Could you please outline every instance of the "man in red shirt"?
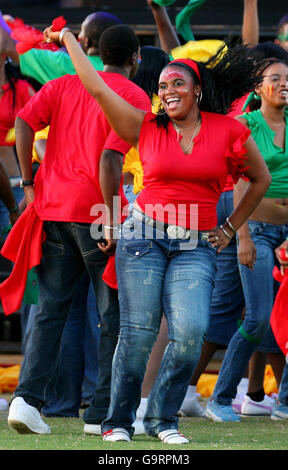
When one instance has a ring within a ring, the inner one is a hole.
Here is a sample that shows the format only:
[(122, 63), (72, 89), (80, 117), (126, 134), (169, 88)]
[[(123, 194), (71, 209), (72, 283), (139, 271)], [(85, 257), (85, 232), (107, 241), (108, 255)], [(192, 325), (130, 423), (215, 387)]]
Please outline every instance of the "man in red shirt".
[[(91, 213), (92, 206), (104, 203), (99, 182), (99, 168), (109, 165), (111, 182), (114, 194), (118, 195), (121, 176), (122, 158), (131, 147), (114, 133), (96, 101), (84, 88), (77, 75), (67, 75), (46, 83), (33, 99), (18, 115), (16, 123), (16, 141), (27, 204), (32, 203), (40, 220), (44, 222), (46, 237), (43, 247), (41, 263), (38, 267), (40, 313), (35, 316), (31, 340), (25, 354), (19, 383), (9, 410), (8, 424), (18, 432), (50, 433), (50, 429), (42, 419), (39, 412), (45, 401), (45, 388), (56, 367), (61, 336), (73, 297), (74, 289), (81, 274), (86, 269), (93, 283), (101, 321), (98, 370), (98, 383), (94, 398), (97, 404), (98, 424), (105, 418), (109, 406), (111, 365), (119, 331), (119, 314), (117, 292), (103, 282), (102, 277), (108, 258), (99, 248), (95, 239), (90, 234), (91, 224), (95, 218)], [(147, 94), (127, 78), (137, 70), (139, 42), (131, 28), (124, 24), (107, 29), (100, 39), (100, 52), (104, 65), (104, 72), (100, 72), (106, 83), (123, 98), (140, 109), (150, 110), (151, 104)], [(50, 125), (45, 157), (36, 175), (34, 184), (32, 179), (31, 156), (34, 133)], [(101, 232), (101, 227), (94, 224), (92, 229)]]

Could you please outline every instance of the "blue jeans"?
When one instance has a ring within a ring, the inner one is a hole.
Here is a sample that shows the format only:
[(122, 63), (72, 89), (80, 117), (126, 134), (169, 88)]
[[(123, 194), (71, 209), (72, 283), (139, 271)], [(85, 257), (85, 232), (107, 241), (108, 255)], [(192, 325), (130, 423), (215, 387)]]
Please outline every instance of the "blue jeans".
[(239, 264), (246, 306), (246, 312), (244, 320), (241, 326), (235, 333), (230, 342), (224, 358), (213, 394), (213, 398), (219, 403), (223, 405), (230, 405), (237, 392), (237, 387), (241, 379), (245, 369), (254, 351), (259, 350), (259, 346), (270, 328), (270, 318), (275, 296), (275, 282), (272, 276), (272, 271), (275, 264), (278, 264), (274, 251), (286, 238), (288, 234), (288, 225), (276, 225), (252, 221), (249, 221), (249, 228), (252, 239), (256, 247), (256, 261), (253, 271)]
[[(10, 223), (10, 219), (9, 212), (3, 202), (0, 199), (0, 232), (6, 228)], [(24, 195), (24, 190), (19, 187), (12, 188), (16, 203), (19, 204), (22, 199), (23, 199)], [(5, 237), (6, 239), (7, 235), (6, 233)]]
[[(153, 238), (147, 239), (143, 236), (145, 225), (131, 216), (125, 221), (123, 237), (118, 243), (116, 253), (116, 263), (120, 309), (120, 335), (113, 361), (111, 392), (111, 400), (107, 418), (102, 424), (102, 432), (117, 427), (125, 428), (131, 436), (134, 430), (132, 426), (141, 397), (141, 386), (150, 352), (157, 337), (163, 312), (167, 318), (169, 342), (164, 354), (157, 378), (149, 396), (147, 412), (144, 419), (144, 423), (147, 434), (155, 435), (164, 430), (172, 428), (177, 429), (178, 423), (176, 414), (180, 408), (187, 390), (193, 371), (199, 359), (208, 321), (211, 297), (216, 270), (216, 250), (210, 247), (206, 241), (199, 239), (196, 249), (186, 250), (180, 249), (179, 240), (171, 239), (165, 234), (163, 239), (156, 239), (156, 229), (153, 230)], [(130, 240), (125, 238), (131, 227), (137, 227), (137, 238)]]
[[(79, 409), (82, 401), (88, 404), (91, 400), (97, 383), (98, 365), (99, 321), (94, 290), (91, 286), (91, 282), (88, 273), (85, 271), (78, 282), (71, 308), (64, 329), (61, 341), (61, 346), (59, 362), (56, 370), (49, 382), (46, 389), (46, 402), (42, 409), (42, 413), (46, 416), (79, 417)], [(39, 310), (39, 305), (31, 305), (25, 329), (23, 329), (22, 344), (24, 354), (33, 329), (33, 324), (34, 318)]]
[[(90, 224), (54, 222), (45, 222), (44, 227), (47, 237), (43, 245), (43, 255), (38, 269), (39, 291), (39, 311), (35, 316), (30, 340), (27, 345), (21, 370), (21, 379), (15, 391), (15, 396), (21, 396), (31, 405), (41, 409), (47, 400), (46, 391), (47, 384), (54, 373), (59, 359), (62, 335), (81, 274), (87, 270), (94, 287), (101, 327), (100, 331), (97, 386), (93, 396), (97, 401), (97, 407), (99, 423), (103, 420), (107, 413), (110, 396), (111, 366), (119, 331), (119, 311), (117, 291), (110, 288), (102, 279), (102, 275), (108, 260), (107, 256), (100, 251), (95, 240), (90, 236)], [(95, 315), (95, 323), (98, 321)]]
[(278, 398), (280, 402), (281, 403), (287, 406), (288, 406), (288, 365), (286, 362), (285, 368), (284, 366), (281, 382), (279, 389), (279, 393)]
[[(226, 248), (219, 253), (217, 257), (217, 273), (212, 297), (209, 324), (205, 340), (213, 343), (227, 346), (231, 338), (237, 329), (241, 320), (242, 313), (245, 305), (244, 297), (238, 263), (236, 239), (234, 237)], [(226, 191), (222, 193), (217, 205), (217, 225), (225, 224), (226, 219), (233, 211), (233, 191)]]

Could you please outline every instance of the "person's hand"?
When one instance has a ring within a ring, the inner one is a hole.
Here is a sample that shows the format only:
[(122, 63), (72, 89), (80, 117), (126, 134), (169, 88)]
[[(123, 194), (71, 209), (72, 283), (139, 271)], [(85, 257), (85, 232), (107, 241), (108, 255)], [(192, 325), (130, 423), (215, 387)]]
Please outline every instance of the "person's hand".
[(221, 227), (216, 227), (214, 228), (208, 232), (208, 242), (212, 247), (216, 248), (218, 253), (220, 253), (223, 249), (227, 247), (231, 240), (234, 234), (231, 233), (231, 230), (225, 228), (226, 232), (228, 233), (231, 238), (228, 237), (225, 233)]
[(45, 29), (43, 33), (44, 41), (47, 42), (52, 42), (58, 45), (61, 45), (59, 41), (59, 39), (60, 31), (54, 31), (52, 30), (52, 26), (50, 26)]
[(104, 241), (98, 243), (98, 246), (100, 250), (104, 253), (109, 256), (113, 255), (116, 249), (117, 243), (117, 239), (115, 239), (115, 233), (114, 233), (116, 228), (111, 227), (111, 228), (104, 227)]
[[(285, 269), (288, 268), (288, 240), (285, 240), (280, 246), (275, 249), (275, 254), (280, 264), (280, 269), (282, 274), (284, 274)], [(283, 257), (283, 254), (285, 254), (285, 257)]]
[(24, 191), (26, 203), (27, 206), (34, 201), (35, 195), (35, 191), (34, 186), (30, 185), (31, 186), (26, 186), (24, 187)]
[(252, 237), (245, 237), (243, 238), (239, 238), (238, 253), (238, 257), (241, 264), (251, 269), (253, 269), (256, 261), (256, 248), (251, 238)]
[(20, 216), (20, 210), (18, 209), (17, 211), (11, 212), (9, 214), (10, 221), (12, 225), (13, 226), (16, 222)]

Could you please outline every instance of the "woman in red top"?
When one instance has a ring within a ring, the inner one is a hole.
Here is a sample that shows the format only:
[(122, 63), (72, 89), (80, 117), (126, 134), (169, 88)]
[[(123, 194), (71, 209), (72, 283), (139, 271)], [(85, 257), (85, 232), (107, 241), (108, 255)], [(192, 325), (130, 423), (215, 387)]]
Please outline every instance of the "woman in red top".
[[(4, 54), (0, 54), (0, 159), (10, 180), (16, 202), (18, 203), (24, 196), (23, 190), (19, 187), (20, 179), (20, 170), (18, 165), (14, 148), (15, 141), (7, 139), (7, 134), (14, 126), (16, 115), (35, 92), (29, 83), (21, 78), (17, 67), (13, 66)], [(0, 231), (4, 229), (9, 223), (9, 218), (14, 217), (19, 214), (17, 205), (11, 208), (10, 214), (4, 205), (0, 202)]]
[[(217, 253), (227, 246), (237, 229), (245, 222), (264, 194), (270, 183), (270, 174), (248, 129), (234, 119), (223, 115), (235, 99), (248, 91), (257, 81), (258, 63), (247, 58), (246, 49), (239, 45), (209, 61), (209, 67), (190, 60), (173, 61), (160, 73), (159, 96), (162, 102), (164, 114), (159, 116), (135, 108), (127, 104), (106, 86), (82, 53), (72, 33), (67, 28), (56, 34), (49, 27), (44, 34), (51, 40), (63, 42), (84, 85), (99, 103), (112, 126), (119, 135), (138, 149), (144, 170), (144, 188), (138, 197), (131, 217), (127, 218), (122, 229), (122, 237), (117, 243), (116, 262), (120, 309), (120, 336), (113, 363), (111, 398), (108, 415), (102, 424), (103, 439), (108, 441), (129, 440), (133, 434), (132, 425), (140, 399), (141, 385), (150, 351), (157, 337), (163, 310), (167, 319), (170, 340), (165, 352), (156, 381), (150, 395), (144, 422), (146, 433), (171, 444), (183, 444), (189, 442), (178, 430), (177, 413), (182, 403), (194, 368), (199, 358), (209, 315), (210, 301), (215, 275)], [(226, 222), (217, 228), (216, 205), (229, 173), (236, 179), (244, 173), (252, 182), (242, 199)], [(113, 237), (117, 232), (113, 224), (114, 218), (108, 188), (102, 187), (108, 215), (105, 237), (107, 244), (102, 246), (103, 251), (110, 253), (115, 243)]]

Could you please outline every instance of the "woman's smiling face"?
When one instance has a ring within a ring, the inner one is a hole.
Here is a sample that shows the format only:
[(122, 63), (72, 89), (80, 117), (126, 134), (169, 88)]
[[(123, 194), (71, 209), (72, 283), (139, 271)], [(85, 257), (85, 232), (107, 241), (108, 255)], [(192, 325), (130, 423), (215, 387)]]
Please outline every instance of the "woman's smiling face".
[(288, 99), (288, 68), (285, 64), (281, 63), (276, 63), (269, 66), (264, 72), (263, 81), (259, 88), (260, 96), (268, 103), (273, 106), (277, 106), (282, 107), (287, 105)]
[(192, 75), (182, 67), (172, 65), (165, 68), (161, 73), (159, 78), (158, 95), (166, 112), (171, 119), (182, 119), (186, 117), (196, 101), (196, 93), (198, 85), (195, 85)]

